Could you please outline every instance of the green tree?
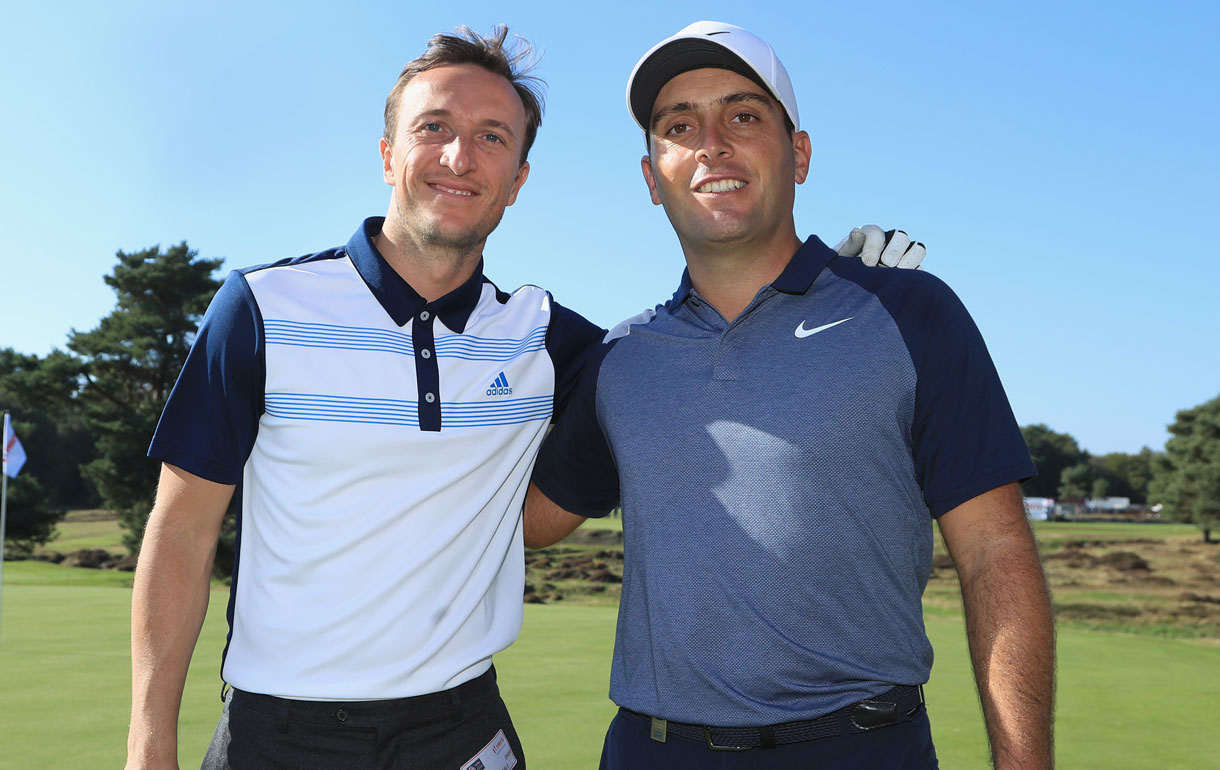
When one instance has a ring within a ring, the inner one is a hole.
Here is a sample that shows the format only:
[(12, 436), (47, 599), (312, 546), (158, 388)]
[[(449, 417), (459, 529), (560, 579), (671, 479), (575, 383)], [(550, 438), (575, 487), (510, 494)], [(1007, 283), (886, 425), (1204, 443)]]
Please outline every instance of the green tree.
[(113, 273), (103, 279), (117, 294), (117, 307), (90, 332), (71, 331), (68, 346), (80, 359), (83, 383), (79, 395), (83, 424), (96, 437), (97, 457), (83, 467), (85, 476), (95, 484), (105, 506), (117, 512), (127, 533), (123, 542), (133, 552), (138, 550), (155, 489), (159, 465), (145, 456), (148, 444), (169, 393), (184, 362), (201, 316), (221, 283), (212, 276), (224, 260), (200, 258), (184, 242), (163, 251), (159, 246), (133, 253), (119, 251)]
[(44, 492), (46, 505), (57, 510), (96, 506), (101, 502), (93, 485), (82, 476), (80, 467), (94, 459), (93, 438), (83, 424), (76, 396), (80, 383), (80, 361), (56, 349), (45, 358), (19, 353), (10, 349), (0, 349), (0, 403), (14, 409), (16, 417), (28, 423), (21, 435), (31, 460), (21, 474), (35, 478)]
[(1092, 491), (1095, 479), (1094, 469), (1086, 462), (1082, 462), (1064, 469), (1060, 477), (1060, 484), (1056, 494), (1061, 500), (1082, 502)]
[(25, 448), (27, 460), (19, 475), (9, 483), (5, 539), (15, 552), (29, 552), (33, 547), (47, 542), (56, 535), (55, 525), (63, 516), (68, 507), (84, 507), (96, 504), (98, 498), (91, 485), (82, 478), (80, 464), (92, 459), (92, 441), (74, 409), (73, 400), (80, 368), (71, 357), (56, 350), (45, 359), (6, 348), (0, 350), (0, 405), (11, 410), (15, 430)]
[(1220, 396), (1193, 408), (1179, 411), (1169, 429), (1171, 437), (1166, 444), (1165, 453), (1154, 461), (1154, 475), (1150, 490), (1150, 499), (1163, 504), (1167, 514), (1175, 520), (1194, 524), (1202, 530), (1204, 542), (1211, 542), (1211, 530), (1220, 527)]
[(1110, 482), (1106, 477), (1097, 475), (1095, 469), (1091, 469), (1094, 476), (1092, 483), (1090, 497), (1094, 499), (1102, 499), (1111, 496), (1111, 486)]
[[(16, 552), (29, 553), (33, 548), (54, 538), (56, 534), (55, 525), (63, 516), (64, 510), (52, 506), (38, 475), (47, 475), (47, 458), (52, 456), (44, 442), (47, 435), (54, 435), (54, 430), (37, 430), (34, 423), (23, 418), (27, 413), (24, 409), (14, 408), (11, 412), (12, 426), (26, 452), (26, 462), (16, 477), (8, 480), (6, 517), (4, 538), (6, 545)], [(16, 406), (14, 399), (6, 387), (6, 378), (0, 373), (0, 396), (6, 405)], [(0, 351), (0, 367), (13, 361), (11, 350)]]
[(1067, 468), (1088, 462), (1088, 455), (1080, 447), (1071, 435), (1054, 431), (1044, 424), (1034, 424), (1022, 427), (1022, 432), (1038, 471), (1038, 475), (1023, 484), (1023, 494), (1028, 497), (1054, 498), (1060, 496), (1061, 476)]
[(29, 466), (29, 460), (19, 475), (8, 482), (8, 503), (6, 512), (5, 541), (7, 549), (20, 554), (29, 554), (35, 546), (50, 542), (58, 533), (54, 525), (63, 517), (63, 511), (51, 507), (48, 503), (48, 496), (37, 478), (24, 472)]
[(1153, 463), (1157, 453), (1145, 446), (1136, 454), (1116, 452), (1090, 458), (1090, 462), (1094, 467), (1100, 479), (1105, 481), (1110, 495), (1130, 498), (1133, 503), (1140, 504), (1146, 503), (1148, 498), (1148, 487), (1153, 475)]

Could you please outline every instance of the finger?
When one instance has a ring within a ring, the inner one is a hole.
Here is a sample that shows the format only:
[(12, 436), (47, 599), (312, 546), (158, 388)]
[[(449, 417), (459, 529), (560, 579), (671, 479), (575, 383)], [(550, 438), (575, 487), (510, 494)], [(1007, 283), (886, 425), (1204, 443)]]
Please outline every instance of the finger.
[(885, 247), (886, 238), (884, 233), (879, 226), (870, 224), (858, 228), (864, 236), (864, 241), (859, 255), (863, 263), (867, 266), (872, 267), (877, 265), (881, 257), (882, 252)]
[(907, 250), (899, 261), (897, 267), (901, 269), (917, 269), (926, 255), (926, 249), (923, 243), (914, 242)]
[(886, 245), (880, 257), (881, 264), (891, 267), (897, 266), (911, 242), (908, 235), (903, 230), (891, 230), (886, 233)]
[(864, 242), (864, 236), (858, 227), (853, 229), (835, 248), (836, 253), (844, 257), (857, 257)]

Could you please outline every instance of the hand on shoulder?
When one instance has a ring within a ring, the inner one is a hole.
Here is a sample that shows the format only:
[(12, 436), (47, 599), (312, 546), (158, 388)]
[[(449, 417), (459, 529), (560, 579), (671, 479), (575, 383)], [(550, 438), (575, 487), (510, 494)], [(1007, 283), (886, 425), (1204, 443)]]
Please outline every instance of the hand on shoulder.
[(880, 265), (905, 269), (920, 269), (920, 264), (926, 256), (926, 249), (922, 243), (912, 242), (908, 235), (902, 230), (883, 231), (879, 226), (872, 224), (854, 228), (834, 249), (842, 257), (859, 257), (865, 265), (870, 267)]

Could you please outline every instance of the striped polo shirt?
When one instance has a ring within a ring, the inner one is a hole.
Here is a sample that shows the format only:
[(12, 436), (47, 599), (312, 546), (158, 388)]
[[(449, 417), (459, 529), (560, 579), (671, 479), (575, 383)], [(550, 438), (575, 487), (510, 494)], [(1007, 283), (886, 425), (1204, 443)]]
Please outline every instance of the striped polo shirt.
[(900, 685), (926, 682), (933, 655), (922, 621), (921, 596), (930, 574), (933, 518), (990, 489), (1033, 475), (1034, 468), (985, 345), (964, 307), (948, 287), (924, 271), (870, 269), (810, 238), (775, 281), (763, 288), (739, 317), (729, 322), (693, 291), (687, 276), (670, 302), (619, 328), (594, 352), (564, 417), (543, 446), (533, 480), (560, 506), (584, 516), (603, 515), (621, 499), (625, 542), (625, 570), (611, 678), (611, 698), (623, 707), (669, 720), (723, 726), (757, 726), (813, 718)]
[(390, 268), (371, 243), (383, 220), (367, 219), (345, 247), (231, 273), (209, 308), (153, 438), (149, 455), (216, 482), (238, 485), (237, 554), (229, 601), (229, 634), (222, 677), (238, 689), (290, 698), (350, 700), (406, 697), (449, 689), (488, 670), (492, 655), (510, 644), (520, 631), (524, 574), (520, 512), (537, 447), (576, 378), (585, 351), (603, 332), (532, 285), (506, 295), (482, 275), (482, 264), (467, 283), (435, 302), (426, 302)]

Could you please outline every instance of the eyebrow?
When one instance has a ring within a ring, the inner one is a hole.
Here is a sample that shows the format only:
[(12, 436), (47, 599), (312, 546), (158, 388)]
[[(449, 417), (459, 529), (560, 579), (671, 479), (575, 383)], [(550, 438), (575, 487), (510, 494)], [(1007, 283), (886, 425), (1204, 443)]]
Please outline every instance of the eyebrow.
[[(743, 91), (725, 95), (715, 100), (715, 106), (723, 106), (729, 104), (747, 102), (757, 103), (766, 107), (771, 107), (771, 100), (762, 93), (751, 91)], [(657, 111), (654, 115), (651, 122), (651, 130), (655, 133), (657, 127), (662, 121), (675, 114), (679, 113), (696, 111), (698, 105), (689, 101), (684, 101), (667, 106)]]

